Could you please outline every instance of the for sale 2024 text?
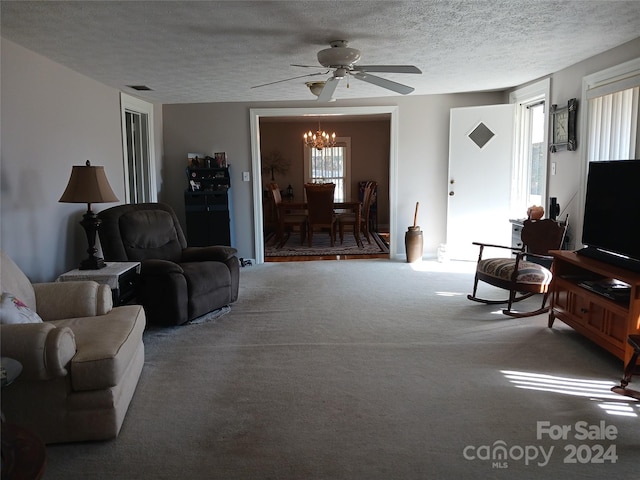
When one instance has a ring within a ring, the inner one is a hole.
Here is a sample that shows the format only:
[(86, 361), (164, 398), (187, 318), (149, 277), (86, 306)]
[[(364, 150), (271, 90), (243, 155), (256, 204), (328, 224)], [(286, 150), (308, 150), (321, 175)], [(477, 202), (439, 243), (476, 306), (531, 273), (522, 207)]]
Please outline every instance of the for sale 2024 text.
[[(568, 442), (563, 445), (564, 454), (563, 463), (592, 464), (616, 463), (618, 458), (615, 444), (608, 443), (618, 438), (618, 429), (613, 425), (607, 425), (604, 420), (596, 424), (591, 424), (585, 421), (579, 421), (573, 424), (552, 424), (548, 421), (537, 421), (536, 426), (536, 440), (541, 441)], [(466, 460), (473, 460), (490, 461), (492, 468), (509, 468), (509, 462), (522, 462), (526, 465), (535, 465), (542, 467), (547, 466), (554, 455), (556, 445), (545, 447), (541, 445), (508, 445), (504, 440), (497, 440), (493, 444), (489, 444), (477, 446), (469, 445), (463, 449), (463, 455)]]

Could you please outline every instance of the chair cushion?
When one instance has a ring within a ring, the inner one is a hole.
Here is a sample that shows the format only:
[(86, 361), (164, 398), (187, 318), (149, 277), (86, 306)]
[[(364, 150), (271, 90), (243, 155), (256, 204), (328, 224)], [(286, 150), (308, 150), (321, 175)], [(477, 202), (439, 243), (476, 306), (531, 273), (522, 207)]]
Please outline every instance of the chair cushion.
[(120, 227), (123, 243), (127, 254), (127, 258), (131, 261), (140, 261), (148, 259), (161, 259), (176, 262), (180, 260), (182, 249), (171, 214), (162, 210), (136, 210), (123, 215), (120, 219)]
[[(507, 281), (511, 279), (515, 266), (515, 259), (507, 258), (491, 258), (478, 261), (477, 272)], [(516, 283), (540, 285), (547, 285), (551, 282), (552, 274), (548, 269), (536, 263), (524, 261), (520, 261)]]

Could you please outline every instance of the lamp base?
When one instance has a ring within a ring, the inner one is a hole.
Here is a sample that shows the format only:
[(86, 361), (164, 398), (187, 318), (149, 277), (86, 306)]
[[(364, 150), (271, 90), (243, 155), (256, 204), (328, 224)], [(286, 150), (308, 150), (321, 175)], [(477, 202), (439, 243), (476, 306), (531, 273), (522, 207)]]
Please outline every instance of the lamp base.
[(80, 267), (79, 265), (79, 270), (97, 270), (106, 267), (106, 264), (102, 258), (98, 257), (89, 257), (81, 262)]
[(80, 223), (85, 230), (89, 246), (87, 250), (88, 256), (86, 259), (81, 262), (79, 269), (82, 270), (97, 270), (106, 267), (106, 265), (103, 258), (95, 256), (98, 251), (95, 246), (96, 240), (96, 235), (101, 222), (101, 221), (91, 209), (91, 204), (88, 204), (88, 211), (83, 215), (83, 219)]

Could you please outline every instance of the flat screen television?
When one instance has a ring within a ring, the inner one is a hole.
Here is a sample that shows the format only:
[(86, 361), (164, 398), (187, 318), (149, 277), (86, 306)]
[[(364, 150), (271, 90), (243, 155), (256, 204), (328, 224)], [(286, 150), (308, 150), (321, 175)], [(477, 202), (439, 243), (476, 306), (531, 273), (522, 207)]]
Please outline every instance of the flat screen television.
[(582, 241), (586, 247), (577, 252), (581, 254), (636, 271), (640, 271), (640, 189), (640, 160), (589, 162)]

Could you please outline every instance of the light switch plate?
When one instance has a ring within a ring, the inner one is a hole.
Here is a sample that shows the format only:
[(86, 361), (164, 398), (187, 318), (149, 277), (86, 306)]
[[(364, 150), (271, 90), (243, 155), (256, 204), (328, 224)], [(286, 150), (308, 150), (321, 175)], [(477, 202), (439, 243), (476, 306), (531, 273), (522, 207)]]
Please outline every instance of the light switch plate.
[(242, 177), (244, 182), (249, 182), (250, 180), (250, 172), (246, 171), (244, 172), (243, 173), (243, 177)]

